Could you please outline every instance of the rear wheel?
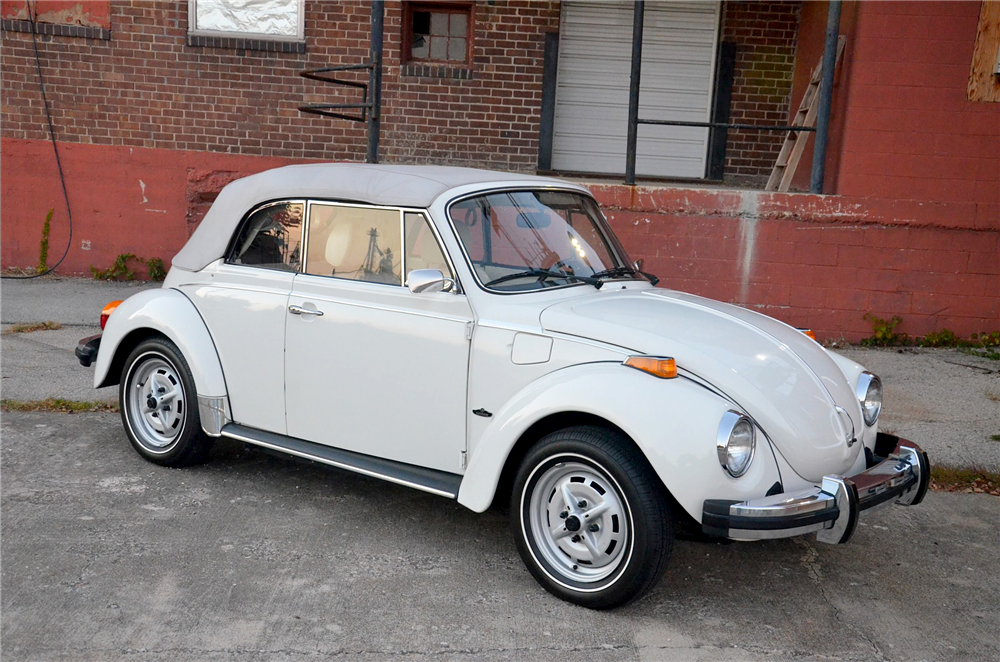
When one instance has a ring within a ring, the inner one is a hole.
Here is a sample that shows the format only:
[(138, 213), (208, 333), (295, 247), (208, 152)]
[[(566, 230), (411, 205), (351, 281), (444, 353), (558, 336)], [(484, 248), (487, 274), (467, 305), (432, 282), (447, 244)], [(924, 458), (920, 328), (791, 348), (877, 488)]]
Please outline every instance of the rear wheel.
[(524, 458), (515, 481), (511, 505), (511, 523), (521, 557), (535, 578), (549, 591), (562, 599), (587, 607), (602, 609), (621, 605), (640, 597), (658, 580), (666, 566), (673, 540), (673, 517), (663, 489), (645, 458), (620, 434), (600, 427), (580, 426), (557, 431), (541, 439)]
[(201, 431), (195, 386), (187, 363), (177, 347), (167, 339), (157, 337), (141, 342), (131, 353), (125, 362), (119, 389), (120, 412), (126, 432), (132, 445), (139, 454), (149, 461), (165, 466), (178, 467), (200, 463), (206, 459), (213, 441)]

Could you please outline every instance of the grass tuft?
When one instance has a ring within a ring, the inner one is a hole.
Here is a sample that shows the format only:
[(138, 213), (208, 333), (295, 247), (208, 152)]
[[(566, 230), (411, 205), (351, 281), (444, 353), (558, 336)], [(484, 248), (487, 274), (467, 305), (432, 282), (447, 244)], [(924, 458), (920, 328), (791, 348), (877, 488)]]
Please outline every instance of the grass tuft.
[(982, 467), (958, 467), (940, 466), (934, 465), (931, 470), (931, 480), (930, 487), (937, 491), (972, 493), (983, 493), (995, 496), (1000, 496), (1000, 471), (987, 469)]
[(3, 332), (4, 334), (21, 333), (27, 333), (44, 330), (56, 330), (62, 328), (62, 324), (54, 321), (44, 321), (46, 322), (24, 323), (13, 324), (10, 328)]
[(43, 400), (29, 401), (20, 401), (4, 399), (0, 401), (0, 409), (6, 411), (56, 412), (65, 413), (88, 412), (118, 412), (119, 408), (117, 403), (95, 401), (77, 401), (58, 398), (48, 398)]

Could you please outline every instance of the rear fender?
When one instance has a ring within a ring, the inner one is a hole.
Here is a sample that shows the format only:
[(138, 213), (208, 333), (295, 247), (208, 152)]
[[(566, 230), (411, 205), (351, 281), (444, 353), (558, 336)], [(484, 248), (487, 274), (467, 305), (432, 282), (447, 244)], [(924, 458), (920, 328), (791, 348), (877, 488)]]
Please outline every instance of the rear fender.
[(686, 378), (661, 379), (617, 363), (579, 365), (550, 373), (524, 388), (496, 413), (481, 440), (474, 449), (457, 500), (474, 511), (482, 512), (492, 504), (502, 472), (516, 443), (533, 424), (551, 415), (572, 412), (600, 417), (624, 431), (638, 446), (670, 493), (690, 515), (700, 522), (704, 499), (711, 498), (742, 500), (762, 496), (780, 477), (767, 440), (759, 433), (755, 456), (747, 473), (738, 479), (730, 478), (720, 465), (716, 448), (717, 430), (723, 414), (733, 406), (728, 401)]
[(196, 387), (203, 427), (208, 434), (217, 435), (223, 418), (231, 420), (226, 384), (220, 361), (214, 343), (204, 322), (192, 302), (175, 289), (155, 289), (141, 292), (130, 297), (117, 307), (107, 321), (95, 364), (95, 388), (117, 384), (121, 375), (112, 373), (111, 367), (121, 363), (126, 357), (117, 354), (131, 351), (132, 344), (122, 342), (134, 332), (155, 332), (168, 338), (178, 347), (188, 364)]

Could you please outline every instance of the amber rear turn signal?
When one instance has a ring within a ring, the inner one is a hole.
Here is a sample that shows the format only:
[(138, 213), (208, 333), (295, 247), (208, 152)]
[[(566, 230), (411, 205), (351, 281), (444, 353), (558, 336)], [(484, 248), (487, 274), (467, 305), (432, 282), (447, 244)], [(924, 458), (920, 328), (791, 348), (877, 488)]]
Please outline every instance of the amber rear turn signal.
[(104, 330), (108, 319), (114, 310), (124, 301), (120, 300), (109, 302), (103, 309), (100, 316), (100, 326), (102, 330)]
[(670, 357), (634, 356), (630, 356), (624, 361), (624, 365), (646, 372), (660, 378), (666, 379), (675, 378), (677, 374), (675, 359)]

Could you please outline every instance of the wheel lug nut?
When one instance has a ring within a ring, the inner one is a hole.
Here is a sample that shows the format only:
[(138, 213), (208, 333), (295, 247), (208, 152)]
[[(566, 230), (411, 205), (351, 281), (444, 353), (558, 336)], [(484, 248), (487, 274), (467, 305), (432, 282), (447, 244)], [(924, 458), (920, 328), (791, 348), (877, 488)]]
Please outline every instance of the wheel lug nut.
[(577, 505), (581, 508), (586, 508), (587, 506), (588, 505), (586, 500), (580, 500)]
[(591, 532), (595, 532), (599, 531), (599, 527), (600, 528), (598, 524), (594, 523), (595, 524), (592, 524), (588, 527)]
[(564, 511), (560, 513), (559, 516), (562, 519), (566, 519), (568, 516), (568, 511)]
[(573, 537), (572, 535), (571, 541), (574, 543), (578, 543), (580, 540), (581, 539), (579, 535), (574, 535)]

